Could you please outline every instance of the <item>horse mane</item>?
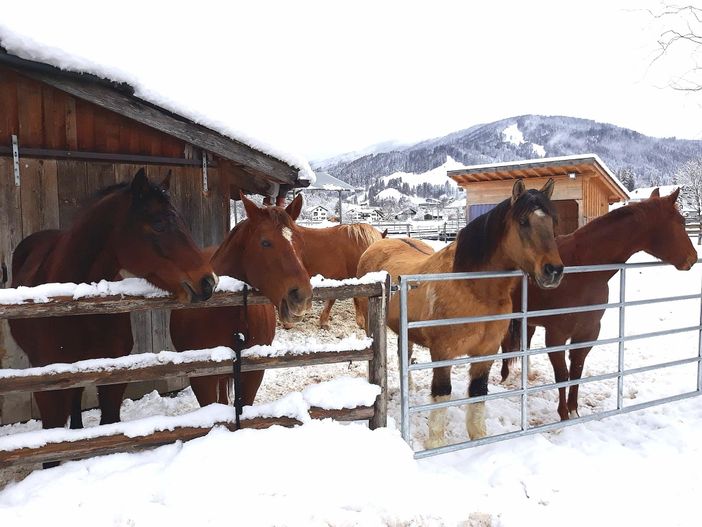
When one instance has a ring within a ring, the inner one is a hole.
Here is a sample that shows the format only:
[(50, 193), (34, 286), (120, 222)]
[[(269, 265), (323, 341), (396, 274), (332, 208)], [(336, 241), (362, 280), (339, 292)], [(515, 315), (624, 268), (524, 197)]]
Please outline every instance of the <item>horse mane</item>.
[(357, 224), (350, 224), (340, 225), (339, 228), (348, 238), (353, 239), (356, 243), (358, 245), (366, 248), (383, 237), (381, 235), (373, 226), (363, 223), (359, 223)]
[(468, 223), (459, 233), (456, 243), (453, 271), (457, 272), (477, 268), (488, 263), (502, 243), (508, 220), (517, 221), (539, 208), (553, 218), (554, 224), (558, 221), (554, 206), (548, 198), (541, 192), (533, 189), (529, 189), (521, 194), (514, 204), (511, 204), (511, 198), (504, 200), (491, 210)]
[(601, 216), (596, 217), (572, 233), (581, 232), (587, 233), (592, 230), (606, 229), (610, 224), (615, 223), (626, 217), (630, 216), (643, 219), (646, 216), (645, 211), (648, 205), (647, 200), (638, 203), (634, 203), (623, 206), (613, 210)]
[(430, 255), (434, 253), (428, 252), (427, 252), (422, 248), (417, 245), (414, 240), (407, 238), (400, 238), (400, 240), (412, 248), (421, 253), (426, 255)]

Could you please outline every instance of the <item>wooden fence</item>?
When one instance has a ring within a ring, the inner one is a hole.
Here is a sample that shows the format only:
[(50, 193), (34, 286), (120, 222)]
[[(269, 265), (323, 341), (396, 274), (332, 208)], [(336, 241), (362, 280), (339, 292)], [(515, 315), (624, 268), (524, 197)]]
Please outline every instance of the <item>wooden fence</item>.
[[(354, 361), (368, 361), (368, 382), (378, 385), (381, 390), (373, 406), (339, 410), (310, 409), (309, 413), (312, 418), (329, 417), (340, 420), (368, 420), (371, 428), (386, 426), (387, 416), (386, 323), (386, 297), (389, 291), (389, 281), (374, 283), (315, 288), (313, 296), (314, 300), (343, 299), (355, 297), (369, 297), (368, 334), (372, 340), (371, 347), (361, 350), (332, 350), (301, 354), (267, 357), (242, 357), (242, 372), (285, 367), (297, 367)], [(0, 378), (0, 395), (19, 392), (32, 392), (81, 387), (93, 384), (101, 385), (160, 379), (176, 376), (199, 376), (232, 373), (232, 362), (206, 359), (181, 363), (171, 362), (141, 366), (116, 366), (106, 370), (102, 368), (81, 368), (80, 371), (42, 373)], [(86, 439), (52, 442), (39, 446), (16, 446), (0, 450), (0, 466), (66, 460), (153, 447), (179, 440), (187, 440), (207, 434), (212, 426), (190, 426), (186, 424), (136, 437), (129, 437), (122, 432), (107, 433)], [(60, 299), (43, 304), (0, 305), (0, 318), (27, 318), (72, 315), (116, 313), (160, 309), (172, 309), (243, 305), (243, 293), (216, 293), (208, 302), (193, 304), (182, 304), (171, 298), (96, 298), (76, 300)], [(242, 428), (263, 428), (275, 424), (290, 426), (301, 423), (295, 419), (287, 417), (259, 417), (240, 421)], [(266, 298), (257, 292), (251, 292), (246, 300), (251, 305), (269, 303)], [(234, 419), (226, 419), (211, 424), (234, 428)], [(64, 430), (68, 434), (76, 434), (77, 439), (82, 430)]]

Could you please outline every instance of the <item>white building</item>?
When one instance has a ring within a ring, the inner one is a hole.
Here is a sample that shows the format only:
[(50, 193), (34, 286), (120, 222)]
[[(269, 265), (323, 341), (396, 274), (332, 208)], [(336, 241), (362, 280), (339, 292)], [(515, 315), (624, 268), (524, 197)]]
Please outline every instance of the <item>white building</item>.
[(329, 213), (328, 209), (320, 205), (307, 209), (306, 214), (307, 218), (313, 221), (323, 221), (327, 220)]

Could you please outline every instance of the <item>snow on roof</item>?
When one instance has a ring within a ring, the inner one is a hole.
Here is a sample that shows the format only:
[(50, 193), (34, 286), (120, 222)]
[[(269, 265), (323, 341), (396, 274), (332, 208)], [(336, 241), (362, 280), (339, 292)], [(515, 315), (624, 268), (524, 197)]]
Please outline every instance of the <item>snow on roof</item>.
[[(118, 83), (126, 83), (134, 89), (134, 95), (143, 100), (179, 115), (279, 160), (299, 170), (298, 178), (315, 184), (316, 178), (308, 162), (303, 156), (277, 148), (259, 137), (254, 137), (211, 114), (204, 114), (191, 104), (198, 99), (194, 97), (189, 101), (175, 99), (165, 91), (158, 91), (142, 82), (137, 76), (114, 66), (114, 57), (109, 56), (99, 57), (99, 62), (86, 58), (92, 54), (82, 50), (68, 51), (45, 37), (42, 42), (34, 34), (24, 33), (0, 24), (0, 46), (4, 47), (8, 52), (21, 58), (54, 66), (63, 70), (78, 73), (88, 73)], [(89, 40), (85, 40), (85, 49), (92, 44)], [(230, 98), (222, 104), (233, 104)]]
[(454, 201), (446, 206), (445, 208), (451, 208), (449, 209), (458, 208), (464, 208), (467, 206), (467, 202), (466, 198), (462, 198)]
[(306, 210), (306, 212), (310, 212), (315, 210), (318, 209), (322, 209), (328, 212), (329, 210), (329, 209), (321, 205), (315, 205), (317, 206), (308, 207)]
[(311, 186), (307, 187), (307, 190), (318, 190), (341, 191), (347, 191), (354, 192), (358, 189), (339, 179), (326, 172), (319, 171), (315, 173), (316, 181)]

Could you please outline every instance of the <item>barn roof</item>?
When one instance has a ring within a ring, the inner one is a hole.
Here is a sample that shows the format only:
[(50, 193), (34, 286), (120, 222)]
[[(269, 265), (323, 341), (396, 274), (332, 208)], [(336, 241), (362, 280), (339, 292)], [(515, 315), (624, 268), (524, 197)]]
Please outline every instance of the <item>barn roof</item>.
[(241, 166), (247, 171), (245, 178), (249, 178), (251, 189), (260, 188), (254, 181), (261, 176), (277, 184), (304, 188), (314, 181), (314, 174), (306, 161), (287, 159), (286, 155), (274, 155), (266, 145), (250, 138), (236, 137), (228, 130), (203, 125), (135, 94), (134, 88), (129, 84), (79, 71), (68, 71), (47, 63), (26, 59), (9, 52), (0, 46), (0, 64), (76, 97), (89, 102), (172, 136)]
[(316, 181), (307, 188), (310, 190), (318, 190), (341, 191), (356, 191), (357, 189), (345, 182), (333, 176), (327, 172), (319, 171), (315, 173), (316, 177)]
[(461, 185), (467, 185), (480, 182), (547, 177), (564, 177), (573, 174), (577, 175), (592, 174), (598, 176), (610, 192), (610, 201), (629, 200), (629, 195), (626, 189), (619, 180), (596, 154), (578, 155), (497, 163), (471, 166), (463, 169), (448, 171), (448, 176)]

